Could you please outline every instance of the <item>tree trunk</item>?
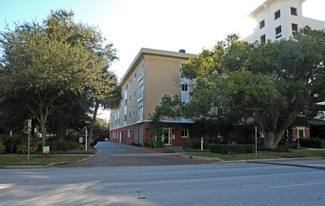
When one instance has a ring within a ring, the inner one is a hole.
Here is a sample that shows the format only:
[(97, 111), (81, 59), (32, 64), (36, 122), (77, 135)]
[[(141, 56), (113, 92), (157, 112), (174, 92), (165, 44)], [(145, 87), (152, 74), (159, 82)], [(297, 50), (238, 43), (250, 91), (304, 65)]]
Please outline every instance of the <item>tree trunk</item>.
[(283, 131), (275, 132), (266, 132), (264, 139), (264, 146), (267, 148), (272, 149), (276, 149), (278, 146), (278, 144), (281, 140), (284, 135), (285, 131), (284, 129)]
[(91, 121), (91, 124), (89, 130), (89, 134), (88, 138), (87, 147), (90, 148), (90, 145), (94, 129), (94, 125), (96, 121), (96, 118), (99, 106), (99, 102), (97, 100), (95, 106), (94, 110), (93, 117)]
[(63, 140), (64, 135), (65, 137), (65, 133), (67, 126), (66, 128), (67, 123), (66, 125), (66, 120), (63, 119), (65, 118), (60, 118), (58, 122), (57, 123), (57, 129), (56, 134), (59, 140)]

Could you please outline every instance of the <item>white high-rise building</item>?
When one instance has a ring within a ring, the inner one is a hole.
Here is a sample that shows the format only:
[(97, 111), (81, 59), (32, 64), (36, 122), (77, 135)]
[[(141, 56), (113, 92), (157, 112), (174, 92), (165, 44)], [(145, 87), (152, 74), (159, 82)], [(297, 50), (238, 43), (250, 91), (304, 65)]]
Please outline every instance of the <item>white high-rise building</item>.
[(306, 0), (267, 0), (248, 15), (252, 18), (256, 20), (256, 27), (253, 34), (245, 38), (246, 41), (252, 43), (256, 41), (260, 42), (279, 40), (282, 38), (288, 39), (295, 32), (304, 27), (308, 25), (313, 29), (317, 30), (321, 30), (325, 29), (325, 22), (323, 21), (307, 18), (303, 16), (302, 5)]

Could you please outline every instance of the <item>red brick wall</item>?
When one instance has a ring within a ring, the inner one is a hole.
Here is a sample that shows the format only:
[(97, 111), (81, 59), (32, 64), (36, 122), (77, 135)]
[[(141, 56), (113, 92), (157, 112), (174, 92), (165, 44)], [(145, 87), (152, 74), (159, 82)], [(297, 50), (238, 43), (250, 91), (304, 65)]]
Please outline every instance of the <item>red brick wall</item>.
[[(143, 126), (143, 144), (144, 144), (146, 140), (153, 140), (153, 135), (152, 137), (150, 123), (146, 122), (142, 123), (118, 129), (112, 130), (110, 132), (110, 141), (115, 142), (119, 142), (119, 138), (114, 138), (113, 136), (113, 132), (121, 134), (120, 133), (122, 130), (122, 143), (130, 144), (135, 141), (134, 140), (134, 127), (138, 127), (140, 132), (140, 127)], [(175, 135), (175, 139), (172, 139), (172, 145), (175, 146), (183, 146), (187, 140), (191, 138), (190, 126), (192, 125), (186, 124), (169, 124), (164, 126), (164, 127), (173, 129), (172, 130), (172, 135)], [(182, 138), (181, 135), (182, 129), (189, 129), (189, 137), (187, 138)], [(128, 130), (131, 129), (131, 134), (129, 139), (128, 135)]]

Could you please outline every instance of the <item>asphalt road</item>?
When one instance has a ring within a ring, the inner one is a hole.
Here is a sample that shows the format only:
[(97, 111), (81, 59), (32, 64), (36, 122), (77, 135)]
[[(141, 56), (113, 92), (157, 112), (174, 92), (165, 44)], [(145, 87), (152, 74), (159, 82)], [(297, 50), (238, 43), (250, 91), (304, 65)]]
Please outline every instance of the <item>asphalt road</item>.
[(325, 170), (290, 166), (248, 163), (233, 163), (221, 164), (216, 164), (152, 166), (98, 167), (65, 168), (29, 169), (0, 169), (0, 205), (145, 205), (200, 205), (204, 206), (229, 205), (325, 205)]
[(208, 163), (212, 161), (204, 161), (189, 159), (183, 157), (172, 153), (168, 154), (164, 154), (155, 152), (150, 150), (139, 147), (118, 143), (108, 142), (98, 142), (96, 146), (95, 146), (98, 152), (94, 157), (86, 161), (61, 166), (64, 167), (92, 167), (115, 166), (141, 166), (164, 165), (174, 165), (195, 164), (199, 164)]

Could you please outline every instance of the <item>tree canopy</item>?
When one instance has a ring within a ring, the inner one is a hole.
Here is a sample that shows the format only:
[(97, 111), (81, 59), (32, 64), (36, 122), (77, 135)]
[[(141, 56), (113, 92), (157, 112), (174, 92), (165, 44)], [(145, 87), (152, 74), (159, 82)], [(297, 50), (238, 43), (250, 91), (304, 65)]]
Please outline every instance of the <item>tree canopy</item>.
[[(183, 76), (195, 80), (197, 84), (192, 94), (192, 100), (187, 106), (190, 111), (185, 113), (188, 117), (199, 116), (209, 116), (210, 112), (213, 107), (223, 107), (227, 108), (225, 112), (239, 114), (244, 119), (252, 116), (265, 136), (265, 146), (271, 148), (275, 148), (283, 136), (286, 130), (301, 113), (311, 114), (317, 103), (325, 100), (325, 83), (324, 79), (325, 71), (324, 65), (325, 55), (325, 33), (321, 31), (314, 31), (307, 27), (295, 34), (293, 38), (262, 44), (256, 43), (252, 44), (242, 41), (235, 35), (230, 36), (224, 41), (219, 42), (211, 51), (205, 50), (196, 58), (189, 61), (182, 70)], [(195, 113), (192, 108), (202, 108)]]
[[(182, 107), (182, 116), (192, 119), (208, 118), (217, 119), (219, 114), (211, 111), (217, 107), (223, 107), (225, 112), (222, 118), (237, 117), (238, 122), (242, 122), (252, 117), (264, 135), (265, 146), (269, 148), (276, 148), (279, 142), (284, 135), (286, 130), (299, 115), (307, 115), (311, 117), (317, 114), (317, 103), (325, 100), (325, 70), (324, 66), (325, 60), (325, 32), (313, 30), (306, 27), (289, 39), (259, 44), (259, 43), (250, 44), (241, 40), (235, 35), (230, 35), (223, 41), (218, 42), (212, 50), (205, 50), (197, 57), (188, 61), (182, 68), (182, 77), (194, 80), (196, 84), (191, 93), (191, 101)], [(158, 108), (168, 104), (165, 97)]]
[(116, 58), (116, 51), (111, 44), (105, 44), (105, 40), (96, 28), (80, 23), (75, 23), (73, 20), (74, 13), (62, 10), (52, 11), (48, 18), (41, 23), (35, 22), (18, 25), (18, 23), (13, 31), (8, 28), (5, 32), (0, 32), (0, 45), (3, 50), (3, 54), (1, 57), (1, 68), (0, 99), (2, 104), (12, 105), (12, 109), (25, 111), (29, 110), (29, 117), (35, 118), (40, 125), (43, 138), (43, 147), (45, 144), (45, 135), (46, 137), (45, 125), (50, 114), (53, 114), (55, 110), (59, 110), (72, 104), (76, 97), (85, 96), (90, 99), (88, 95), (89, 91), (94, 91), (98, 97), (99, 93), (103, 96), (112, 91), (112, 81), (102, 80), (109, 76), (115, 76), (107, 71), (109, 64)]

